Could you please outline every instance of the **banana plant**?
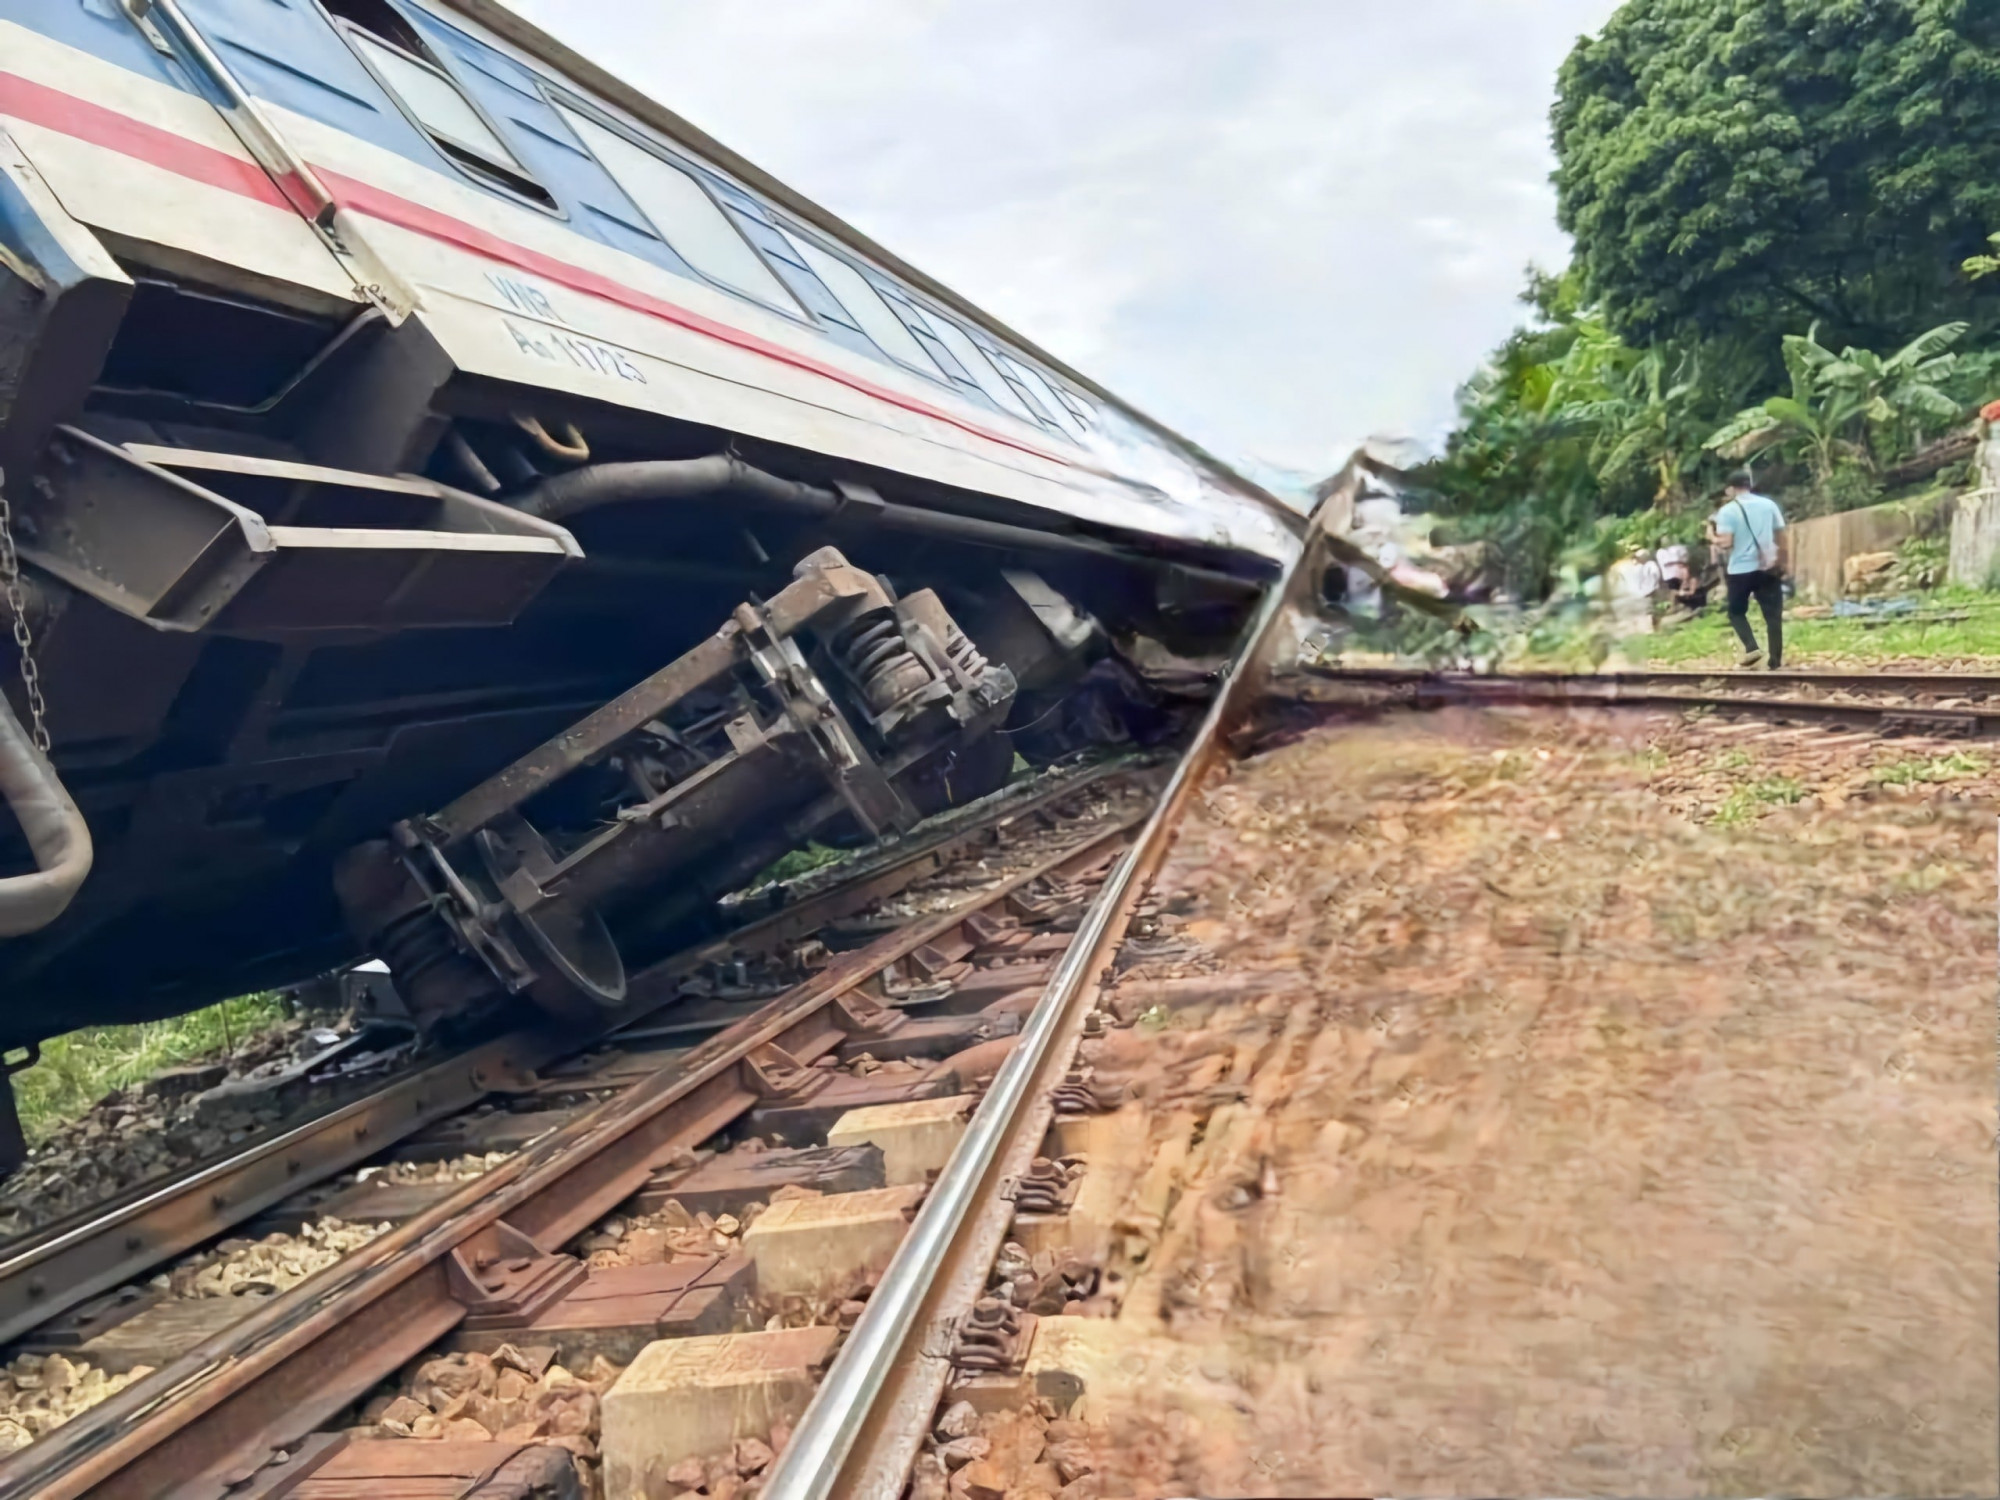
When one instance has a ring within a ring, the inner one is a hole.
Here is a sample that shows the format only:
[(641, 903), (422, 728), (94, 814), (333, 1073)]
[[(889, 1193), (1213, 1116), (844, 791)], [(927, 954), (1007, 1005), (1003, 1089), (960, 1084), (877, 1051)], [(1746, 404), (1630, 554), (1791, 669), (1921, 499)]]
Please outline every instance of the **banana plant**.
[[(2000, 272), (2000, 255), (1976, 255), (1963, 262), (1963, 270), (1972, 278), (1976, 280)], [(2000, 251), (2000, 232), (1989, 236), (1989, 242)]]
[(1783, 355), (1792, 386), (1790, 395), (1773, 397), (1740, 413), (1709, 438), (1703, 446), (1731, 460), (1744, 460), (1769, 452), (1806, 456), (1816, 480), (1824, 486), (1841, 459), (1852, 459), (1872, 469), (1875, 457), (1866, 439), (1907, 421), (1921, 430), (1925, 422), (1949, 423), (1960, 415), (1959, 405), (1942, 388), (1956, 368), (1958, 356), (1950, 350), (1967, 332), (1966, 324), (1953, 322), (1928, 331), (1888, 358), (1851, 347), (1838, 356), (1817, 341), (1817, 323), (1807, 334), (1786, 336)]
[(1602, 475), (1615, 475), (1641, 463), (1653, 482), (1655, 508), (1670, 509), (1682, 497), (1682, 467), (1688, 434), (1682, 431), (1688, 402), (1701, 385), (1698, 362), (1686, 356), (1670, 368), (1664, 351), (1654, 348), (1641, 355), (1622, 372), (1615, 393), (1577, 408), (1577, 420), (1597, 433), (1593, 457)]
[(1956, 372), (1960, 357), (1952, 349), (1966, 334), (1969, 325), (1959, 322), (1935, 327), (1886, 359), (1869, 351), (1851, 348), (1819, 368), (1819, 380), (1824, 386), (1850, 393), (1862, 402), (1862, 418), (1871, 435), (1880, 440), (1900, 425), (1911, 427), (1912, 447), (1921, 446), (1927, 432), (1953, 424), (1964, 414), (1960, 404), (1943, 388)]

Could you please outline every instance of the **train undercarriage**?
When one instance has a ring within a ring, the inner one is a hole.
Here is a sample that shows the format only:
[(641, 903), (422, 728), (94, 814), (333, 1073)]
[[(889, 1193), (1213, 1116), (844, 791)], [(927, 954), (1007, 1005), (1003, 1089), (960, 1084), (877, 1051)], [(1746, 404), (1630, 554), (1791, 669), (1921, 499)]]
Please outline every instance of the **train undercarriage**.
[[(140, 312), (58, 422), (16, 396), (7, 483), (23, 608), (60, 780), (87, 820), (96, 864), (58, 921), (0, 942), (0, 1042), (21, 1067), (42, 1038), (88, 1024), (150, 1019), (380, 955), (411, 1012), (431, 1026), (515, 994), (558, 1010), (614, 1002), (625, 971), (703, 933), (719, 897), (807, 839), (851, 843), (994, 789), (1013, 767), (1146, 730), (1159, 715), (1158, 661), (1211, 652), (1237, 629), (1258, 583), (1198, 557), (1043, 524), (1013, 508), (802, 452), (454, 380), (415, 325), (344, 332), (260, 412), (224, 411), (207, 347), (157, 308), (157, 284)], [(0, 877), (34, 870), (37, 849), (12, 825), (0, 834)], [(120, 371), (131, 341), (151, 351), (145, 386)], [(5, 689), (23, 725), (31, 716), (10, 665)], [(180, 319), (208, 292), (172, 290)]]
[[(598, 124), (565, 146), (547, 75), (519, 72), (508, 119), (570, 153), (531, 208), (512, 179), (466, 183), (376, 72), (339, 73), (388, 48), (473, 109), (446, 53), (513, 66), (469, 33), (392, 4), (243, 12), (202, 4), (0, 19), (22, 78), (0, 73), (0, 498), (0, 715), (0, 1068), (32, 1066), (41, 1040), (85, 1026), (151, 1020), (381, 958), (403, 1006), (430, 1035), (521, 1001), (566, 1015), (618, 1004), (627, 974), (713, 932), (719, 899), (807, 840), (847, 846), (896, 831), (1084, 746), (1158, 733), (1242, 626), (1295, 543), (1297, 516), (1156, 426), (740, 161), (736, 184), (661, 145), (737, 252), (764, 267), (754, 293), (678, 259), (586, 143), (628, 163)], [(348, 78), (339, 121), (313, 120), (293, 90), (323, 73)], [(594, 73), (588, 81), (671, 136), (683, 126)], [(248, 83), (232, 57), (296, 57)], [(489, 17), (530, 49), (552, 45), (515, 21)], [(0, 1163), (21, 1145), (0, 1103)]]

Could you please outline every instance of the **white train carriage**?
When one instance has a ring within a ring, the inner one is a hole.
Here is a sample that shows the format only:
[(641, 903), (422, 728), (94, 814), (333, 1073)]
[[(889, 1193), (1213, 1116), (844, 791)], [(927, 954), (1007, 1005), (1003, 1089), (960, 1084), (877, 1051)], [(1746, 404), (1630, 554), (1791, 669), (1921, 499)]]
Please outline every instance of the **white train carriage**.
[[(0, 0), (0, 458), (22, 572), (17, 597), (47, 703), (8, 686), (23, 732), (0, 734), (0, 790), (38, 785), (26, 739), (43, 730), (81, 823), (54, 804), (0, 850), (0, 1045), (16, 1047), (87, 1021), (139, 1018), (316, 972), (366, 941), (333, 897), (332, 872), (345, 851), (459, 796), (687, 651), (740, 606), (778, 596), (801, 559), (830, 544), (864, 570), (912, 642), (968, 631), (1012, 686), (976, 718), (999, 735), (1052, 725), (1093, 653), (1140, 699), (1117, 645), (1141, 634), (1193, 652), (1218, 648), (1298, 544), (1299, 520), (1287, 507), (490, 0)], [(569, 814), (582, 829), (605, 810), (585, 796)], [(801, 835), (795, 817), (743, 857)], [(1017, 748), (1062, 749), (1044, 728)], [(95, 868), (77, 878), (85, 824)]]

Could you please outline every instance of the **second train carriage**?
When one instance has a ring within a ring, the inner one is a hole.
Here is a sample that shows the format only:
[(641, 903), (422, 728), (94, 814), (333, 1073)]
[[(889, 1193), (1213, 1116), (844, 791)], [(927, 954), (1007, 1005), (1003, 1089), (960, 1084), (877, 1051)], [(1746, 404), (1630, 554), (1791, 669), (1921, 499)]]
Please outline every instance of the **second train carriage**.
[(613, 1003), (627, 968), (685, 934), (705, 901), (815, 831), (879, 832), (995, 784), (1018, 749), (1065, 747), (1063, 703), (1090, 665), (1131, 687), (1119, 650), (1141, 635), (1188, 653), (1219, 648), (1297, 544), (1298, 519), (1276, 501), (490, 0), (0, 0), (0, 460), (21, 581), (13, 593), (46, 704), (6, 682), (22, 733), (0, 734), (0, 786), (34, 804), (38, 764), (20, 742), (45, 727), (54, 768), (86, 821), (95, 864), (80, 884), (60, 805), (32, 806), (0, 852), (8, 893), (40, 862), (61, 867), (0, 913), (0, 1046), (14, 1048), (87, 1022), (140, 1019), (308, 975), (372, 947), (443, 1012), (497, 986), (561, 1003)]

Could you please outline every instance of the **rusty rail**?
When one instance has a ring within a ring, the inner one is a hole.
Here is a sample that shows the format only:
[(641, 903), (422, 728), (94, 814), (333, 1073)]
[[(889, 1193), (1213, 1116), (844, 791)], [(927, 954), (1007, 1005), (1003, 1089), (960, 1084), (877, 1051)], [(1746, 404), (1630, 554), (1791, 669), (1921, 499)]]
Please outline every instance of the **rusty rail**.
[(466, 1312), (451, 1290), (450, 1256), (508, 1227), (550, 1254), (632, 1194), (666, 1153), (699, 1144), (760, 1100), (755, 1081), (776, 1047), (786, 1062), (802, 1064), (897, 1017), (862, 991), (882, 969), (950, 933), (969, 917), (1048, 874), (1079, 874), (1110, 861), (1140, 820), (1132, 814), (1079, 846), (1044, 860), (943, 913), (919, 919), (866, 947), (838, 956), (825, 970), (399, 1227), (0, 1464), (0, 1495), (219, 1498), (229, 1481), (257, 1470), (274, 1450), (301, 1439), (450, 1330)]
[(538, 1019), (520, 1029), (391, 1081), (386, 1086), (191, 1169), (146, 1183), (0, 1247), (0, 1342), (7, 1342), (205, 1242), (299, 1191), (347, 1170), (427, 1126), (470, 1108), (493, 1090), (631, 1026), (667, 1002), (673, 982), (709, 961), (776, 945), (845, 916), (934, 872), (997, 825), (1033, 813), (1130, 768), (1114, 763), (1073, 775), (928, 836), (917, 833), (839, 882), (708, 943), (663, 961), (634, 977), (631, 1000), (590, 1029)]
[(951, 1331), (980, 1295), (1015, 1208), (1001, 1190), (1006, 1179), (1025, 1177), (1054, 1116), (1053, 1091), (1064, 1080), (1104, 973), (1127, 928), (1134, 908), (1170, 845), (1172, 832), (1213, 768), (1229, 753), (1228, 732), (1248, 712), (1253, 696), (1265, 687), (1280, 642), (1282, 621), (1314, 573), (1312, 562), (1327, 540), (1315, 525), (1282, 583), (1268, 593), (1209, 712), (1133, 847), (1101, 888), (1024, 1027), (1021, 1041), (1001, 1069), (765, 1483), (763, 1500), (895, 1500), (903, 1494), (913, 1460), (950, 1374)]
[[(2000, 737), (2000, 677), (1966, 674), (1840, 674), (1789, 672), (1744, 674), (1674, 671), (1609, 673), (1593, 675), (1521, 674), (1476, 674), (1376, 668), (1349, 670), (1316, 667), (1304, 669), (1294, 678), (1296, 695), (1307, 702), (1320, 701), (1319, 692), (1342, 686), (1381, 690), (1393, 700), (1419, 707), (1487, 703), (1695, 708), (1795, 722), (1824, 722), (1870, 728), (1885, 734), (1922, 734), (1960, 738)], [(1846, 698), (1819, 697), (1815, 692), (1857, 695)]]

